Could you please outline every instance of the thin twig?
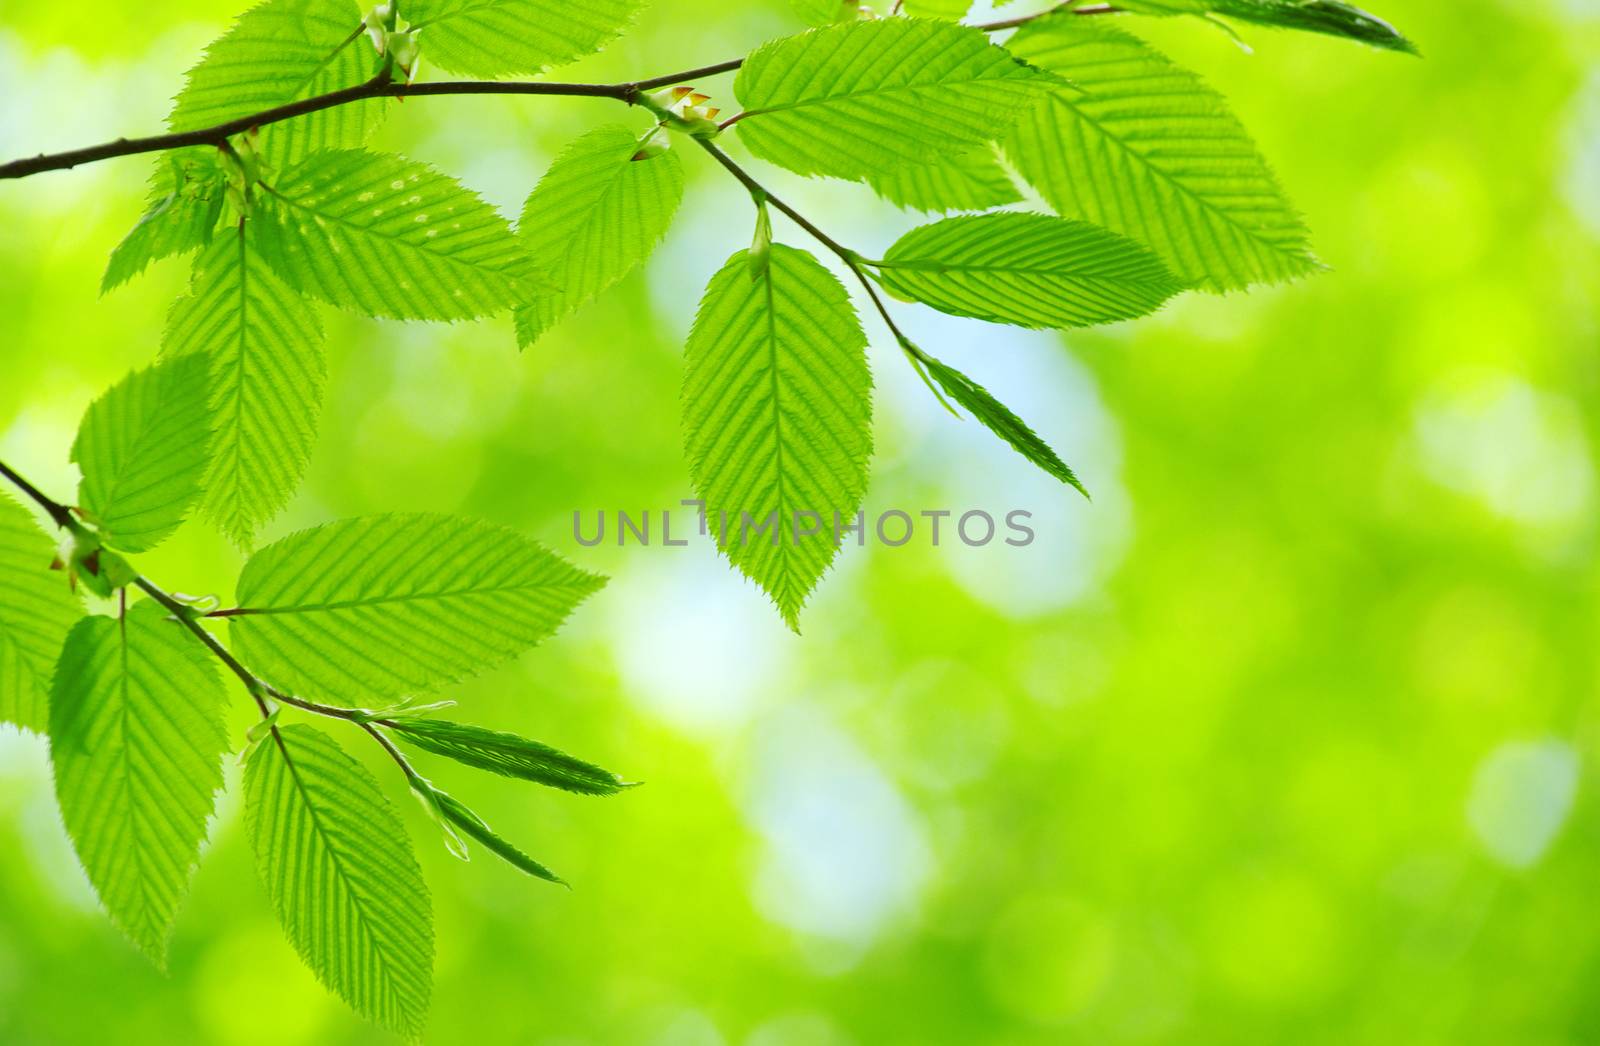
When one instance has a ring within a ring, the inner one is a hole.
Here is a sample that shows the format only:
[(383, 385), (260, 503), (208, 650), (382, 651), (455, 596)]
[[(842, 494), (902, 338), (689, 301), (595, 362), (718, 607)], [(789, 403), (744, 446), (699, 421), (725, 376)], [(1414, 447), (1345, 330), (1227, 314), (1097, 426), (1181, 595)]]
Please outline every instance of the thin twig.
[(377, 729), (372, 722), (363, 721), (360, 725), (367, 733), (375, 739), (386, 752), (397, 764), (404, 773), (409, 783), (426, 786), (424, 781), (408, 760), (387, 736)]
[(756, 200), (763, 200), (788, 217), (813, 238), (842, 260), (861, 283), (880, 316), (901, 347), (915, 358), (920, 359), (923, 354), (898, 327), (866, 273), (860, 255), (836, 241), (791, 206), (775, 196), (726, 153), (706, 138), (696, 138), (697, 142), (747, 189)]
[(257, 128), (344, 105), (382, 97), (421, 97), (439, 95), (512, 94), (611, 98), (628, 102), (632, 96), (632, 85), (575, 84), (548, 82), (465, 81), (412, 84), (393, 83), (385, 72), (361, 84), (308, 98), (200, 129), (132, 139), (122, 138), (100, 145), (53, 154), (44, 154), (0, 164), (0, 180), (20, 178), (47, 171), (66, 169), (111, 158), (206, 145), (221, 147), (230, 137)]
[(25, 479), (4, 463), (0, 461), (0, 474), (43, 508), (60, 527), (71, 529), (77, 525), (68, 508), (50, 499)]
[(183, 625), (242, 682), (264, 717), (270, 715), (270, 707), (266, 701), (271, 689), (246, 669), (225, 647), (193, 618), (191, 609), (175, 599), (148, 579), (141, 575), (135, 578), (134, 584), (172, 613), (175, 619)]
[(742, 66), (744, 59), (740, 58), (724, 61), (686, 71), (659, 76), (635, 82), (628, 85), (639, 92), (660, 88), (737, 70)]

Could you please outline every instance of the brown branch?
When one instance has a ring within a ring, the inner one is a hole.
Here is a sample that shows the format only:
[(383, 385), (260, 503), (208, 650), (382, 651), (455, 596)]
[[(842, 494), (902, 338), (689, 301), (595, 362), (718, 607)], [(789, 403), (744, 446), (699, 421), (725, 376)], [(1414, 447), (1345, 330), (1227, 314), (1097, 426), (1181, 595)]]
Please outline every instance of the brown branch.
[[(200, 129), (134, 138), (121, 138), (97, 145), (50, 154), (40, 154), (0, 164), (0, 180), (18, 179), (49, 171), (64, 170), (109, 159), (203, 145), (221, 146), (232, 136), (260, 127), (369, 99), (467, 95), (528, 95), (609, 98), (633, 106), (646, 91), (737, 70), (745, 60), (734, 59), (706, 66), (625, 83), (608, 84), (531, 81), (450, 81), (408, 84), (393, 82), (387, 70), (362, 84), (299, 100)], [(1007, 30), (1061, 10), (1085, 15), (1115, 12), (1109, 4), (1075, 8), (1070, 0), (1044, 12), (974, 26), (986, 32)]]

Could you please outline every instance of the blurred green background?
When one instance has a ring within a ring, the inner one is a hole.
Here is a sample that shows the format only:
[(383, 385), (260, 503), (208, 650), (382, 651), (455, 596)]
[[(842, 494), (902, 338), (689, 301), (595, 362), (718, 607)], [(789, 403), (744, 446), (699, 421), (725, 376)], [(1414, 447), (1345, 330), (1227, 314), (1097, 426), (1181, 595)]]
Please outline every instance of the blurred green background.
[[(1225, 90), (1305, 212), (1330, 273), (1295, 286), (1226, 298), (1187, 296), (1150, 321), (1071, 336), (1002, 331), (903, 307), (911, 333), (1032, 419), (1097, 495), (1077, 500), (976, 427), (942, 414), (872, 319), (879, 449), (867, 508), (1032, 510), (1039, 539), (1030, 548), (848, 548), (802, 618), (801, 639), (701, 541), (686, 549), (577, 546), (572, 512), (669, 507), (688, 494), (676, 420), (680, 346), (704, 280), (750, 234), (749, 202), (706, 158), (685, 153), (691, 184), (678, 224), (648, 268), (519, 357), (508, 322), (403, 326), (328, 313), (331, 389), (309, 483), (264, 538), (346, 514), (426, 508), (512, 523), (614, 581), (558, 637), (517, 664), (450, 693), (479, 721), (542, 738), (648, 783), (609, 802), (554, 795), (431, 761), (425, 770), (576, 885), (570, 892), (531, 881), (489, 857), (456, 863), (387, 768), (374, 765), (409, 818), (434, 896), (439, 932), (431, 1042), (771, 1046), (961, 1043), (1575, 1043), (1600, 1041), (1600, 810), (1589, 769), (1600, 754), (1596, 454), (1600, 433), (1600, 5), (1593, 0), (1373, 0), (1425, 50), (1421, 61), (1315, 37), (1248, 29), (1253, 56), (1201, 24), (1140, 22), (1136, 28)], [(98, 912), (54, 810), (45, 743), (4, 729), (0, 744), (0, 1043), (386, 1043), (314, 982), (280, 934), (254, 872), (229, 791), (163, 973), (149, 967)], [(147, 160), (129, 159), (0, 185), (0, 455), (63, 498), (76, 480), (65, 458), (81, 410), (115, 378), (152, 358), (187, 265), (170, 262), (103, 300), (96, 291), (105, 256), (140, 213)], [(243, 0), (83, 6), (0, 0), (0, 152), (5, 158), (157, 129), (184, 70)], [(416, 99), (396, 108), (377, 143), (450, 169), (511, 215), (555, 151), (593, 122), (643, 119), (603, 100)], [(561, 77), (621, 79), (719, 60), (798, 27), (784, 5), (658, 2), (629, 36)], [(775, 189), (869, 256), (916, 222), (850, 185), (763, 172)], [(227, 595), (240, 554), (194, 523), (140, 565), (170, 588)]]

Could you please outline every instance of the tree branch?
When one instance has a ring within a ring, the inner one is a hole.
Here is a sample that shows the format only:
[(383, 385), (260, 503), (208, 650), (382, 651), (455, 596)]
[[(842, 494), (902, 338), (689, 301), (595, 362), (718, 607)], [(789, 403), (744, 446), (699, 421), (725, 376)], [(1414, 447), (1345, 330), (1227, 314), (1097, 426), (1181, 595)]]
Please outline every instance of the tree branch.
[[(269, 699), (322, 716), (354, 722), (378, 739), (392, 757), (396, 758), (409, 779), (415, 779), (415, 772), (387, 739), (370, 726), (373, 721), (387, 725), (389, 720), (375, 719), (374, 713), (364, 709), (350, 709), (316, 703), (283, 692), (253, 674), (214, 636), (199, 623), (196, 611), (161, 588), (148, 578), (138, 574), (132, 583), (161, 605), (243, 683), (264, 719), (271, 716)], [(1, 460), (0, 474), (41, 507), (57, 525), (78, 536), (93, 537), (92, 533), (74, 517), (70, 508), (50, 498)], [(273, 725), (272, 734), (277, 739), (277, 728)]]
[(68, 508), (50, 499), (29, 482), (0, 460), (0, 473), (48, 513), (57, 525), (70, 530), (77, 526)]
[[(0, 164), (0, 180), (18, 179), (50, 171), (62, 170), (114, 158), (203, 145), (221, 146), (228, 138), (247, 131), (324, 110), (371, 99), (466, 95), (530, 95), (609, 98), (632, 106), (647, 91), (736, 70), (744, 64), (742, 58), (631, 82), (610, 84), (531, 81), (448, 81), (410, 84), (394, 82), (386, 70), (365, 83), (281, 105), (201, 129), (135, 138), (121, 138), (97, 145), (50, 154), (40, 154)], [(1075, 0), (1069, 0), (1043, 12), (974, 26), (988, 33), (1010, 29), (1061, 10), (1083, 15), (1114, 13), (1117, 9), (1109, 5), (1074, 7)]]

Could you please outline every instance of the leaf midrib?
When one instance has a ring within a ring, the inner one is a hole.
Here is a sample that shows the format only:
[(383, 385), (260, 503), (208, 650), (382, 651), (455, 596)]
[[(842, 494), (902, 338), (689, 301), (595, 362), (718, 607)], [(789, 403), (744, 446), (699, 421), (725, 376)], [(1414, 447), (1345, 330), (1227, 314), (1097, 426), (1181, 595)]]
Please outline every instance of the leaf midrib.
[[(781, 513), (788, 504), (785, 481), (783, 432), (778, 360), (773, 266), (777, 260), (769, 256), (764, 278), (764, 293), (766, 301), (767, 343), (770, 372), (769, 382), (772, 398), (772, 409), (776, 455), (776, 494)], [(779, 559), (783, 592), (788, 596), (790, 576), (790, 558), (787, 552), (787, 544), (780, 541)], [(790, 612), (785, 606), (783, 610), (786, 615)]]
[(552, 584), (548, 585), (520, 583), (476, 588), (441, 590), (360, 599), (338, 600), (321, 603), (258, 607), (241, 606), (232, 616), (243, 617), (295, 613), (329, 612), (360, 607), (426, 601), (434, 601), (480, 595), (492, 595), (525, 590), (540, 591), (578, 590), (583, 586), (576, 584)]
[(1142, 286), (1163, 287), (1169, 284), (1178, 284), (1175, 280), (1164, 281), (1157, 277), (1144, 277), (1135, 279), (1071, 270), (1043, 269), (1014, 266), (940, 263), (929, 260), (907, 259), (868, 262), (872, 267), (883, 269), (904, 269), (913, 271), (942, 273), (953, 272), (1011, 273), (1028, 275), (1053, 276), (1084, 281), (1110, 282), (1122, 286)]

